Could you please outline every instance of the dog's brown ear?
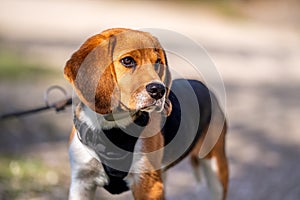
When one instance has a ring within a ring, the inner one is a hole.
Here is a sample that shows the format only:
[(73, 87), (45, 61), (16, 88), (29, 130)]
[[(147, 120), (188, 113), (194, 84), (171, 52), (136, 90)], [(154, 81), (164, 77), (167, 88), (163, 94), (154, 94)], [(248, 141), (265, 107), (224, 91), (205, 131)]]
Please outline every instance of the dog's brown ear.
[(118, 103), (118, 92), (112, 57), (115, 40), (114, 35), (116, 31), (111, 30), (91, 37), (75, 52), (67, 62), (64, 70), (64, 74), (67, 80), (71, 82), (75, 90), (81, 101), (97, 113), (104, 114), (110, 113), (114, 107), (116, 107)]
[(163, 74), (161, 78), (164, 83), (166, 87), (166, 98), (164, 107), (164, 111), (167, 116), (169, 116), (170, 115), (172, 110), (172, 106), (171, 102), (168, 97), (171, 89), (172, 79), (170, 70), (168, 64), (166, 53), (163, 49), (161, 49), (161, 53), (164, 60), (165, 69)]
[(73, 83), (76, 78), (78, 71), (80, 67), (84, 60), (91, 51), (102, 42), (105, 41), (105, 37), (104, 39), (100, 34), (93, 36), (90, 38), (84, 43), (81, 46), (77, 51), (73, 53), (71, 57), (67, 62), (64, 69), (64, 73), (65, 77), (69, 82)]

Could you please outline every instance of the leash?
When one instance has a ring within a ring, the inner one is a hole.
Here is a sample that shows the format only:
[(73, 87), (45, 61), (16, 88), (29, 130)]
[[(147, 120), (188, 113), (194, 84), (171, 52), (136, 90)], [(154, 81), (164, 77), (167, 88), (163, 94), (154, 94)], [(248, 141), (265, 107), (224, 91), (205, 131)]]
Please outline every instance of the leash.
[[(68, 94), (66, 90), (60, 86), (54, 85), (55, 86), (51, 86), (45, 91), (44, 96), (44, 100), (46, 105), (28, 110), (23, 111), (19, 111), (0, 115), (0, 120), (3, 120), (9, 118), (16, 117), (20, 117), (26, 115), (32, 114), (47, 110), (53, 109), (57, 112), (61, 112), (61, 111), (65, 110), (66, 107), (72, 104), (72, 98), (68, 96)], [(51, 92), (56, 91), (54, 90), (62, 92), (64, 96), (64, 99), (55, 102), (51, 102), (50, 103), (49, 96)]]

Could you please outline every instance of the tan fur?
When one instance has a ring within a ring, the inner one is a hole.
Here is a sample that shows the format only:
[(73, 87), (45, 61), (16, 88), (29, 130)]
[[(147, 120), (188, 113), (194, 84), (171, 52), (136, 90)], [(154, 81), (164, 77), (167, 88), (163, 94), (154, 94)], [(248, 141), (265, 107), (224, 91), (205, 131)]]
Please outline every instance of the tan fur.
[(73, 127), (71, 133), (69, 137), (69, 145), (73, 139), (75, 135), (76, 131), (75, 127)]
[[(225, 200), (227, 195), (228, 185), (229, 174), (228, 173), (228, 165), (226, 156), (225, 145), (225, 136), (227, 128), (226, 122), (225, 121), (222, 132), (217, 142), (209, 153), (209, 154), (206, 155), (204, 159), (208, 159), (210, 160), (213, 158), (215, 158), (217, 162), (218, 170), (219, 168), (217, 175), (223, 187), (223, 196), (222, 200)], [(200, 164), (200, 162), (199, 153), (203, 143), (204, 137), (205, 139), (207, 132), (207, 128), (202, 135), (194, 148), (190, 153), (191, 163), (195, 170), (199, 170)]]

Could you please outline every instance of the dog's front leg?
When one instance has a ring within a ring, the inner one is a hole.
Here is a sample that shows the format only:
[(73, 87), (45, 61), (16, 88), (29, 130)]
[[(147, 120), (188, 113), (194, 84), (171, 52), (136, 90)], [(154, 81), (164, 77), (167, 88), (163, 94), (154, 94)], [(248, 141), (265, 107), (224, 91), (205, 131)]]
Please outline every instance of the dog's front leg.
[(70, 161), (71, 167), (71, 183), (69, 193), (69, 200), (93, 200), (94, 196), (97, 186), (102, 186), (107, 184), (108, 179), (101, 164), (95, 157), (91, 151), (79, 141), (77, 134), (74, 134), (74, 136), (70, 143), (69, 152)]
[(161, 133), (159, 133), (154, 136), (147, 138), (139, 139), (135, 150), (142, 153), (134, 156), (132, 171), (130, 175), (131, 179), (130, 182), (130, 186), (135, 200), (164, 200), (164, 188), (162, 176), (161, 165), (163, 154), (163, 138)]
[(133, 194), (135, 200), (163, 200), (164, 198), (164, 188), (161, 176), (161, 171), (159, 170), (155, 170), (157, 171), (154, 171), (143, 173), (136, 175), (135, 174), (137, 180), (133, 183), (132, 187), (131, 187)]

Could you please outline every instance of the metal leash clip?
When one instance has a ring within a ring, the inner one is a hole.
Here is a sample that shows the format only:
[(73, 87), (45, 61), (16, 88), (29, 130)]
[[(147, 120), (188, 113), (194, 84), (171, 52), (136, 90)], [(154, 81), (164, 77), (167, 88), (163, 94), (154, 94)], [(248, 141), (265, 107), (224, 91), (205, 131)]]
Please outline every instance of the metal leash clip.
[[(46, 106), (50, 107), (48, 108), (53, 108), (58, 112), (64, 110), (66, 106), (71, 104), (72, 102), (72, 98), (68, 97), (68, 94), (66, 90), (62, 87), (57, 85), (52, 85), (54, 86), (50, 86), (45, 92), (44, 95), (44, 99)], [(65, 98), (61, 100), (56, 102), (52, 102), (49, 100), (49, 96), (51, 92), (55, 91), (56, 90), (57, 90), (61, 92), (64, 96)]]
[[(44, 96), (45, 106), (35, 108), (28, 110), (23, 111), (19, 111), (11, 113), (0, 115), (0, 120), (12, 117), (19, 117), (25, 115), (31, 114), (39, 112), (46, 110), (52, 109), (52, 108), (56, 110), (56, 112), (59, 112), (65, 109), (65, 107), (72, 104), (72, 98), (68, 96), (68, 94), (66, 90), (63, 87), (56, 85), (52, 86), (51, 86), (45, 91)], [(63, 99), (55, 102), (51, 102), (49, 99), (50, 94), (55, 90), (57, 90), (64, 94), (64, 98)]]

